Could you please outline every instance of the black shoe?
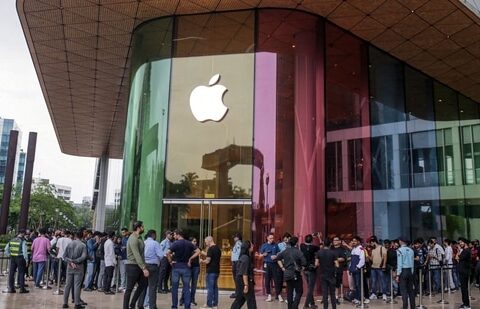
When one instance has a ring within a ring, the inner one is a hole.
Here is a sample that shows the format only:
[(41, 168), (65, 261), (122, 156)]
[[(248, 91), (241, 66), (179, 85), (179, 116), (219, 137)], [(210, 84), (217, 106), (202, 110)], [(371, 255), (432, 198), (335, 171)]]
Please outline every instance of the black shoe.
[(63, 304), (62, 308), (69, 308), (68, 304)]
[(14, 290), (10, 289), (5, 289), (7, 290), (3, 290), (2, 293), (16, 293), (16, 290), (12, 289)]
[(105, 293), (104, 291), (105, 295), (115, 295), (115, 292), (111, 291), (105, 291)]
[(87, 304), (89, 303), (87, 303), (82, 300), (80, 300), (80, 305), (85, 306), (89, 305)]
[(92, 292), (93, 290), (89, 288), (84, 288), (83, 291), (88, 292)]
[(179, 303), (179, 306), (184, 306), (184, 303), (182, 299)]
[(162, 290), (158, 293), (162, 294), (166, 294), (169, 293), (165, 290)]
[(233, 292), (230, 296), (231, 300), (232, 299), (236, 298), (236, 294), (234, 293)]
[(194, 300), (193, 302), (192, 300), (191, 305), (198, 306), (196, 302)]
[(29, 290), (23, 289), (22, 289), (18, 292), (22, 294), (25, 293), (29, 293)]
[(85, 306), (83, 305), (75, 305), (75, 307), (73, 308), (78, 309), (85, 309)]

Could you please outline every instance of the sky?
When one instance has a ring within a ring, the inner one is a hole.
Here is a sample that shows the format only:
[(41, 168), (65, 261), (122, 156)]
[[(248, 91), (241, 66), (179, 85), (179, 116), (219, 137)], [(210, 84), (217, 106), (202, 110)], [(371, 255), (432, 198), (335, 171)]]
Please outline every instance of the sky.
[[(0, 0), (0, 117), (14, 119), (22, 132), (22, 148), (27, 150), (28, 132), (37, 132), (37, 146), (34, 167), (33, 177), (47, 178), (53, 183), (72, 187), (72, 200), (79, 203), (84, 196), (92, 196), (95, 164), (95, 158), (79, 157), (63, 154), (60, 149), (47, 108), (17, 14), (14, 0)], [(110, 160), (110, 165), (107, 199), (107, 203), (113, 203), (114, 190), (121, 188), (121, 160)]]

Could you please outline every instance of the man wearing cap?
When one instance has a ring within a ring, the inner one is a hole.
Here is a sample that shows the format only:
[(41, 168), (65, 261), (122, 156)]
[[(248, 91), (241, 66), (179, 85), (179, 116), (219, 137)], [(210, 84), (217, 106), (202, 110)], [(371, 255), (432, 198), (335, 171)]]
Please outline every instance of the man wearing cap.
[(414, 253), (412, 249), (407, 246), (407, 237), (399, 237), (400, 247), (397, 251), (397, 266), (396, 279), (399, 284), (400, 291), (402, 296), (403, 305), (403, 309), (408, 309), (408, 303), (410, 300), (410, 308), (415, 309), (415, 295), (413, 287), (414, 285), (413, 268), (414, 270)]

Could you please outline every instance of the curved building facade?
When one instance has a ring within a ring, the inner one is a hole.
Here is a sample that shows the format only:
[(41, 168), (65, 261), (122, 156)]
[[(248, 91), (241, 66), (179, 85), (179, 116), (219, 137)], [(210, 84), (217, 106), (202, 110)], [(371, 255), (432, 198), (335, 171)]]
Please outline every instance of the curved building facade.
[(318, 16), (301, 11), (284, 9), (257, 9), (251, 10), (167, 17), (149, 21), (137, 27), (134, 33), (131, 66), (131, 82), (124, 150), (124, 175), (122, 205), (122, 225), (138, 218), (157, 230), (182, 228), (191, 236), (201, 237), (211, 234), (227, 250), (230, 246), (232, 233), (239, 231), (259, 244), (270, 231), (278, 237), (286, 231), (301, 235), (316, 231), (350, 237), (356, 233), (366, 237), (375, 234), (382, 239), (408, 235), (412, 238), (433, 236), (456, 237), (463, 235), (478, 238), (480, 210), (480, 120), (478, 103), (461, 94)]

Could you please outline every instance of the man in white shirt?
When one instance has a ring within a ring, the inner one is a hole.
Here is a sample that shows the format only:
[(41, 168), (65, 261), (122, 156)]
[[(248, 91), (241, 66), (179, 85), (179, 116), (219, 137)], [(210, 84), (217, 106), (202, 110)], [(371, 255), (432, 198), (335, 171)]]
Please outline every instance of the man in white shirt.
[(59, 263), (62, 262), (61, 267), (61, 281), (65, 281), (66, 275), (66, 263), (63, 262), (63, 256), (66, 248), (72, 241), (72, 235), (70, 231), (65, 231), (63, 236), (57, 240), (56, 246), (57, 250), (57, 258)]
[(110, 232), (107, 237), (108, 237), (104, 245), (104, 253), (105, 273), (103, 279), (103, 290), (106, 295), (111, 295), (115, 294), (111, 289), (111, 283), (113, 276), (116, 263), (116, 258), (114, 250), (114, 246), (113, 239), (115, 235), (115, 232)]
[(445, 291), (449, 289), (453, 291), (456, 290), (455, 284), (453, 278), (453, 250), (451, 246), (451, 242), (449, 239), (445, 239), (444, 241), (445, 255), (444, 262), (444, 266), (447, 270), (447, 278), (446, 282)]

